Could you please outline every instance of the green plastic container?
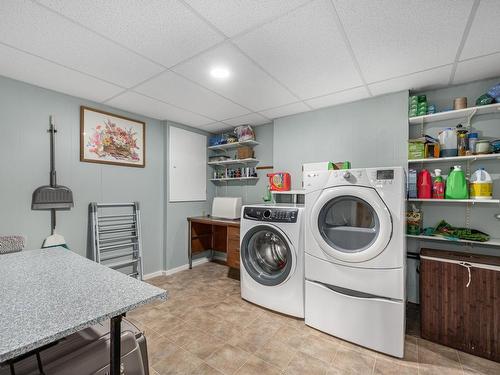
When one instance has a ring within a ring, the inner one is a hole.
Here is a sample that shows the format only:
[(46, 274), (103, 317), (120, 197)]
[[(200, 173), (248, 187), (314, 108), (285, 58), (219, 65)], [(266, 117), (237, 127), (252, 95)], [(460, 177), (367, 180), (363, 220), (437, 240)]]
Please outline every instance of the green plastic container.
[(446, 181), (445, 199), (468, 199), (468, 194), (467, 183), (464, 172), (460, 166), (454, 166), (453, 170), (450, 173)]

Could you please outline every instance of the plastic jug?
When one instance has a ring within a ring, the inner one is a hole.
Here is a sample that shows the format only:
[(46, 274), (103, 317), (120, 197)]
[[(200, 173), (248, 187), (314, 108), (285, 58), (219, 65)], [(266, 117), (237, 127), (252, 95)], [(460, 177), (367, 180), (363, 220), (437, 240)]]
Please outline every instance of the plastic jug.
[(435, 175), (433, 183), (432, 196), (433, 199), (444, 199), (445, 191), (445, 183), (442, 176), (441, 175), (441, 169), (435, 169)]
[(488, 172), (485, 171), (484, 168), (482, 168), (475, 171), (472, 175), (470, 181), (470, 197), (474, 199), (492, 199), (492, 194), (493, 186), (492, 179)]
[(464, 172), (460, 166), (454, 166), (453, 170), (450, 173), (448, 177), (446, 182), (445, 195), (445, 199), (468, 199), (468, 194), (467, 183)]
[(429, 171), (425, 169), (423, 169), (418, 173), (417, 182), (417, 197), (420, 199), (430, 199), (432, 196), (432, 179), (431, 175)]
[(457, 140), (457, 134), (454, 128), (447, 128), (439, 133), (438, 137), (440, 145), (440, 157), (450, 157), (458, 155)]

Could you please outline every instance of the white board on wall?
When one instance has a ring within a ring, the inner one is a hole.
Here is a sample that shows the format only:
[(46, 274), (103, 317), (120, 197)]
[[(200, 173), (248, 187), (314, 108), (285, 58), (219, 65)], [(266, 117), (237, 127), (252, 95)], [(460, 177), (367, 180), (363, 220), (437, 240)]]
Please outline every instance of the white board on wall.
[(169, 202), (192, 201), (206, 201), (207, 167), (207, 140), (206, 136), (179, 128), (170, 126), (169, 135)]

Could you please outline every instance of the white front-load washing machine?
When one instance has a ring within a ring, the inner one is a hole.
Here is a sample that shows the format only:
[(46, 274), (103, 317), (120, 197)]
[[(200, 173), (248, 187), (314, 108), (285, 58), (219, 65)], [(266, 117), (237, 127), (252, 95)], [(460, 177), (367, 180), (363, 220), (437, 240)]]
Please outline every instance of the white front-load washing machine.
[(240, 259), (241, 295), (243, 299), (275, 311), (297, 317), (304, 318), (304, 248), (303, 205), (249, 205), (242, 208), (241, 227)]
[(404, 357), (405, 320), (405, 276), (406, 272), (405, 209), (405, 174), (402, 167), (312, 171), (305, 166), (303, 178), (306, 210), (305, 231), (305, 323), (317, 329), (354, 343), (398, 357)]

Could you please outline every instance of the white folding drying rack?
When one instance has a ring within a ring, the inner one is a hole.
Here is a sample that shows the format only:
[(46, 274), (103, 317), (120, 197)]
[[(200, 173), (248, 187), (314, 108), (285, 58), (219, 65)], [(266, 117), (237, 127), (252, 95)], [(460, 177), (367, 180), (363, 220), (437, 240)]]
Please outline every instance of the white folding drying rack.
[(142, 242), (139, 203), (100, 203), (92, 202), (89, 206), (89, 210), (91, 225), (91, 235), (93, 260), (114, 269), (119, 270), (129, 275), (143, 280)]

